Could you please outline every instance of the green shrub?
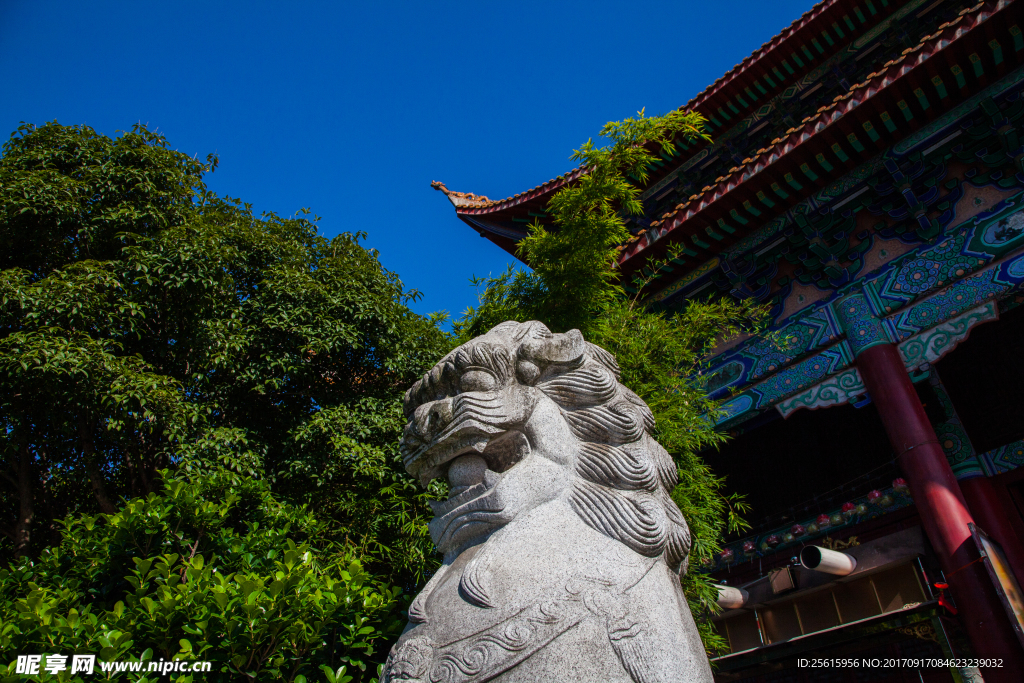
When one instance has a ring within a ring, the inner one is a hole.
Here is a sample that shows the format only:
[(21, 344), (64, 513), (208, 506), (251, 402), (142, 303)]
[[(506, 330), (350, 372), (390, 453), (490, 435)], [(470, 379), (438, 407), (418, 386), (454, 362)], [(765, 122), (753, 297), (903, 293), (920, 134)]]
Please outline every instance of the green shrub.
[[(24, 559), (0, 571), (0, 649), (10, 661), (3, 681), (24, 680), (14, 674), (15, 654), (96, 654), (101, 661), (211, 660), (211, 673), (171, 675), (174, 681), (283, 680), (326, 679), (331, 683), (369, 679), (377, 670), (372, 658), (402, 629), (401, 590), (369, 575), (352, 549), (330, 540), (329, 526), (305, 509), (276, 501), (265, 482), (221, 471), (194, 478), (168, 476), (161, 491), (127, 501), (114, 515), (68, 517), (63, 523), (60, 545), (44, 550), (37, 560)], [(55, 676), (44, 672), (33, 680), (85, 680), (67, 670)], [(120, 674), (153, 682), (159, 674)], [(116, 674), (101, 673), (98, 664), (93, 678), (110, 678)]]

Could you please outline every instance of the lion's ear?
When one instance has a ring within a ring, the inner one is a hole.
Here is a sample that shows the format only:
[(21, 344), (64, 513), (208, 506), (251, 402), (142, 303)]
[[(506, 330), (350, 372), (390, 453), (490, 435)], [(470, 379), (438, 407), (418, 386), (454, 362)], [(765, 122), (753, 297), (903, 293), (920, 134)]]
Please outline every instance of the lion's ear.
[(519, 357), (543, 364), (558, 363), (563, 364), (579, 360), (586, 351), (586, 344), (579, 330), (574, 329), (562, 334), (555, 334), (548, 337), (526, 339), (520, 347)]

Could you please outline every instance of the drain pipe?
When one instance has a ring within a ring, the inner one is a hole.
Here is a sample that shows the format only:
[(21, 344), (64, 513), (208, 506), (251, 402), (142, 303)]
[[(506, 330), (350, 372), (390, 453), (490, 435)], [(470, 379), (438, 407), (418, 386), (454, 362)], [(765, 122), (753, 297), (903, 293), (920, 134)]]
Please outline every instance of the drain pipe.
[(800, 552), (800, 564), (805, 568), (812, 570), (840, 576), (844, 576), (853, 572), (857, 565), (856, 559), (850, 555), (816, 546), (806, 546)]
[(745, 590), (733, 587), (720, 585), (716, 585), (718, 592), (717, 604), (725, 609), (737, 609), (742, 607), (749, 599), (749, 594)]

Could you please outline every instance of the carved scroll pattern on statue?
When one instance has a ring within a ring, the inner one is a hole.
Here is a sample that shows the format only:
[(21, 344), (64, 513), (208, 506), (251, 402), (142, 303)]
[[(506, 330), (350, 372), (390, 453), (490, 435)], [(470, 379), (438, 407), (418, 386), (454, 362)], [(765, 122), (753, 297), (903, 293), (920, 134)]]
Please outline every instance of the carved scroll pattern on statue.
[(559, 636), (587, 619), (596, 617), (603, 623), (609, 639), (624, 665), (638, 683), (645, 683), (655, 680), (647, 669), (643, 647), (634, 645), (633, 639), (644, 634), (644, 627), (629, 617), (624, 595), (616, 592), (609, 581), (590, 577), (566, 585), (566, 595), (559, 599), (547, 600), (523, 610), (500, 624), (463, 640), (439, 647), (427, 638), (419, 637), (408, 640), (388, 657), (381, 682), (404, 681), (411, 683), (467, 683), (487, 680), (513, 667)]
[[(532, 643), (531, 653), (581, 620), (582, 614), (577, 619), (561, 623), (565, 616), (564, 611), (558, 603), (551, 602), (529, 610), (521, 617), (508, 622), (499, 630), (493, 630), (474, 640), (458, 652), (446, 647), (430, 671), (429, 678), (430, 683), (451, 683), (483, 679), (495, 674), (522, 660), (516, 655), (522, 655)], [(546, 633), (542, 631), (541, 626), (547, 626)]]
[(449, 565), (442, 565), (434, 574), (420, 592), (413, 600), (408, 610), (408, 617), (410, 622), (415, 623), (427, 623), (428, 619), (426, 608), (426, 602), (432, 592), (440, 582), (442, 578), (447, 571)]
[(629, 496), (583, 480), (572, 491), (571, 502), (574, 509), (589, 525), (624, 544), (635, 552), (648, 557), (653, 557), (661, 554), (667, 537), (667, 521), (662, 505), (649, 496), (639, 493)]
[[(587, 590), (582, 593), (584, 601), (591, 614), (602, 618), (609, 640), (616, 655), (623, 667), (635, 683), (658, 683), (664, 679), (654, 669), (650, 655), (655, 647), (649, 640), (650, 626), (644, 615), (634, 615), (628, 606), (630, 592), (637, 584), (633, 584), (622, 592), (611, 590)], [(587, 581), (601, 584), (611, 588), (611, 582), (600, 578), (588, 577)], [(652, 561), (647, 568), (647, 572), (654, 570), (658, 563)], [(571, 593), (574, 589), (572, 582), (566, 587)]]
[[(671, 536), (670, 551), (666, 559), (673, 566), (680, 566), (689, 549), (689, 531), (675, 505), (664, 493), (678, 482), (678, 472), (669, 454), (646, 433), (654, 427), (654, 418), (650, 410), (636, 394), (614, 382), (610, 372), (595, 362), (562, 376), (560, 388), (574, 390), (578, 403), (592, 404), (597, 397), (608, 402), (580, 409), (563, 408), (563, 414), (573, 431), (582, 441), (577, 462), (578, 480), (570, 496), (573, 508), (587, 524), (643, 555), (651, 557), (661, 555)], [(616, 386), (614, 395), (606, 386)], [(676, 514), (669, 515), (666, 508), (672, 508)], [(605, 382), (594, 379), (603, 375)], [(659, 493), (659, 483), (666, 489)]]
[(644, 434), (643, 423), (637, 420), (630, 407), (624, 400), (615, 404), (599, 405), (588, 408), (564, 411), (564, 415), (574, 432), (581, 440), (588, 441), (608, 439), (615, 445), (631, 443), (640, 439)]
[(405, 681), (412, 683), (463, 683), (486, 680), (516, 665), (558, 636), (581, 622), (588, 615), (580, 599), (574, 596), (568, 600), (544, 602), (521, 611), (513, 617), (482, 633), (443, 647), (438, 647), (426, 638), (414, 638), (402, 644), (389, 658), (385, 666), (382, 682)]
[(658, 469), (644, 450), (619, 448), (604, 443), (585, 443), (581, 445), (577, 469), (580, 474), (591, 481), (607, 481), (614, 487), (626, 490), (638, 490), (655, 491), (659, 486)]
[(470, 603), (483, 608), (494, 608), (495, 606), (490, 596), (490, 585), (489, 569), (494, 555), (485, 547), (474, 556), (464, 571), (460, 581), (460, 591)]
[(446, 524), (440, 528), (434, 540), (439, 549), (443, 549), (449, 547), (452, 537), (463, 527), (469, 524), (486, 524), (492, 526), (500, 525), (508, 521), (503, 515), (504, 508), (499, 505), (495, 505), (488, 497), (480, 497), (464, 505), (458, 515), (446, 520)]
[(582, 367), (572, 372), (537, 384), (537, 388), (560, 404), (571, 405), (595, 405), (607, 402), (614, 398), (617, 392), (618, 384), (614, 377), (607, 371), (599, 366)]

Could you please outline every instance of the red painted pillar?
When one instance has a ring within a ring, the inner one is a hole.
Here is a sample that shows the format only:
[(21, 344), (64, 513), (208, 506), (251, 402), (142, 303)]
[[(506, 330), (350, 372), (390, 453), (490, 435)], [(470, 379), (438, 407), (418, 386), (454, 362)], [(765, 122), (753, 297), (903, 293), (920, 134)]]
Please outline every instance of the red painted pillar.
[(999, 543), (1020, 585), (1024, 587), (1024, 549), (1007, 516), (1007, 512), (999, 498), (992, 481), (986, 476), (959, 480), (960, 489), (977, 524), (997, 542)]
[(926, 416), (897, 349), (893, 344), (883, 343), (867, 347), (856, 357), (856, 363), (871, 398), (877, 408), (919, 511), (925, 532), (937, 553), (976, 657), (1003, 659), (1003, 669), (987, 668), (982, 671), (986, 683), (1005, 681), (1019, 683), (1024, 666), (1024, 656), (993, 585), (981, 562), (971, 563), (979, 556), (966, 524), (974, 521), (934, 431)]
[[(968, 450), (972, 456), (965, 460), (959, 452), (952, 454), (944, 448), (970, 512), (980, 527), (1000, 544), (1020, 585), (1024, 587), (1024, 549), (1018, 529), (1007, 513), (1008, 509), (1012, 510), (1012, 501), (1002, 499), (992, 479), (985, 475), (986, 468), (975, 453), (975, 449), (963, 426), (951, 397), (937, 370), (933, 365), (928, 379), (945, 409), (945, 420), (948, 425), (958, 426), (965, 441), (959, 444), (961, 450)], [(936, 428), (941, 439), (943, 428)]]

